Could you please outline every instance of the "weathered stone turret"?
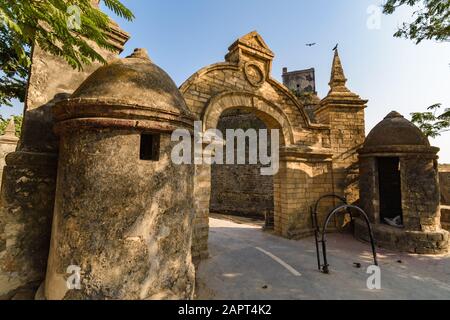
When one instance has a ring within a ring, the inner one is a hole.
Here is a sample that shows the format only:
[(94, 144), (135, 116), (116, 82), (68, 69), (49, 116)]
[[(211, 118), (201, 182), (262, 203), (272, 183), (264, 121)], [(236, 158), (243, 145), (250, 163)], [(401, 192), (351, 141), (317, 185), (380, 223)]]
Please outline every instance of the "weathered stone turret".
[[(421, 254), (439, 254), (448, 252), (449, 240), (449, 233), (441, 228), (440, 215), (440, 195), (438, 175), (437, 154), (439, 149), (431, 146), (426, 136), (412, 123), (394, 110), (370, 132), (360, 152), (360, 181), (361, 205), (370, 217), (373, 227), (375, 238), (379, 245), (389, 248)], [(356, 236), (367, 240), (368, 234), (363, 223), (356, 223)]]
[[(193, 207), (194, 167), (189, 165), (175, 165), (171, 160), (172, 143), (170, 134), (177, 128), (192, 129), (194, 120), (175, 84), (165, 72), (151, 62), (144, 50), (136, 50), (134, 54), (125, 59), (117, 60), (97, 70), (82, 84), (70, 98), (57, 104), (53, 110), (56, 123), (55, 131), (60, 137), (60, 148), (56, 195), (51, 244), (45, 288), (45, 297), (51, 299), (192, 299), (194, 287), (194, 270), (191, 255)], [(66, 273), (70, 266), (80, 271), (80, 289), (69, 289), (65, 280), (71, 275)]]
[[(31, 58), (32, 62), (28, 80), (21, 137), (16, 151), (6, 156), (2, 183), (0, 209), (0, 299), (5, 298), (22, 297), (33, 298), (34, 294), (45, 278), (46, 266), (48, 255), (55, 193), (58, 152), (58, 140), (53, 131), (53, 119), (51, 110), (54, 105), (74, 92), (85, 79), (102, 64), (94, 63), (83, 67), (83, 71), (73, 69), (63, 58), (51, 55), (34, 43)], [(111, 21), (111, 28), (107, 38), (115, 48), (113, 53), (90, 42), (96, 50), (106, 61), (115, 60), (130, 36)]]

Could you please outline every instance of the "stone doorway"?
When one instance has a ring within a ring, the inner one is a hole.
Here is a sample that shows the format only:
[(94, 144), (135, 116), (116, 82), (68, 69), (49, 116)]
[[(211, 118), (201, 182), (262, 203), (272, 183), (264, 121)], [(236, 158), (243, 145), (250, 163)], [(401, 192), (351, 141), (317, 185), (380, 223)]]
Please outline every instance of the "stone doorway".
[[(220, 165), (215, 164), (211, 166), (211, 191), (210, 212), (218, 214), (228, 215), (264, 221), (266, 228), (274, 228), (274, 177), (261, 175), (262, 164), (249, 164), (249, 147), (247, 143), (246, 148), (246, 164), (236, 164), (232, 165), (228, 164)], [(258, 131), (263, 129), (268, 131), (268, 147), (267, 154), (270, 154), (270, 131), (264, 122), (253, 113), (251, 112), (239, 109), (232, 109), (224, 112), (220, 118), (217, 127), (226, 138), (226, 129), (241, 129), (244, 131), (251, 129)], [(235, 157), (237, 149), (237, 143), (235, 143)]]
[(399, 225), (403, 225), (403, 218), (401, 194), (400, 158), (396, 157), (383, 157), (378, 159), (378, 173), (379, 181), (380, 203), (380, 223), (387, 224), (387, 218), (391, 221), (401, 218), (397, 221)]
[[(276, 105), (272, 104), (260, 97), (246, 93), (233, 92), (227, 93), (217, 95), (209, 104), (202, 116), (203, 132), (218, 128), (221, 116), (238, 109), (255, 116), (264, 123), (268, 130), (277, 129), (279, 133), (279, 142), (280, 150), (279, 169), (278, 173), (272, 176), (273, 181), (274, 229), (276, 233), (282, 235), (286, 229), (287, 220), (285, 215), (287, 202), (283, 196), (286, 192), (286, 188), (291, 185), (286, 180), (286, 174), (287, 162), (284, 154), (286, 147), (291, 144), (292, 132), (286, 121)], [(207, 247), (209, 231), (209, 220), (212, 189), (212, 166), (206, 164), (196, 165), (196, 170), (194, 187), (196, 196), (195, 206), (196, 210), (196, 217), (194, 223), (194, 238), (193, 243), (194, 253), (194, 257), (207, 257)]]

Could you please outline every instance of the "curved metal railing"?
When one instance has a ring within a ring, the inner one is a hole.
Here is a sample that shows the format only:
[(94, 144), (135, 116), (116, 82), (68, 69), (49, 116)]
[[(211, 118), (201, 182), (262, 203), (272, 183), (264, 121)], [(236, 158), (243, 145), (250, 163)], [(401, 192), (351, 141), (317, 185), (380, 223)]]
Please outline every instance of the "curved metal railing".
[[(329, 266), (327, 258), (326, 236), (326, 232), (328, 225), (333, 217), (337, 214), (345, 210), (350, 216), (353, 221), (352, 210), (357, 211), (361, 214), (365, 221), (367, 225), (369, 232), (370, 241), (372, 249), (374, 264), (378, 267), (378, 263), (376, 249), (373, 233), (372, 227), (368, 216), (365, 211), (358, 207), (353, 205), (349, 205), (344, 197), (339, 196), (334, 194), (329, 194), (321, 197), (315, 204), (314, 209), (311, 207), (312, 224), (314, 229), (316, 245), (318, 267), (321, 272), (328, 274), (329, 272)], [(321, 231), (318, 222), (317, 215), (318, 215), (317, 211), (320, 203), (324, 198), (336, 198), (343, 202), (344, 204), (337, 207), (330, 211), (326, 218), (325, 223)], [(323, 266), (321, 262), (320, 255), (319, 243), (323, 244), (322, 245), (323, 262)], [(319, 236), (321, 236), (321, 240), (319, 240)]]

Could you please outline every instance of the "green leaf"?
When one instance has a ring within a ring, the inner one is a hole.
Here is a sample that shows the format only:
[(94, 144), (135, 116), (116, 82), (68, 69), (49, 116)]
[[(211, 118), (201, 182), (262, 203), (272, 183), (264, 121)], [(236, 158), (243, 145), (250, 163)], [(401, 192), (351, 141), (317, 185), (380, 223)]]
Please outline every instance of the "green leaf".
[(434, 138), (439, 136), (444, 133), (449, 131), (450, 125), (450, 109), (446, 108), (443, 114), (437, 116), (436, 114), (438, 110), (442, 107), (442, 104), (438, 103), (427, 108), (428, 112), (417, 112), (411, 114), (412, 118), (412, 122), (416, 124), (426, 136)]
[(416, 8), (413, 14), (413, 22), (405, 23), (395, 32), (394, 36), (408, 38), (415, 41), (417, 45), (424, 40), (449, 41), (450, 39), (450, 0), (387, 0), (383, 7), (383, 13), (388, 14), (392, 14), (400, 7), (405, 5)]
[[(35, 0), (19, 1), (0, 0), (0, 77), (1, 81), (0, 88), (0, 105), (11, 105), (11, 100), (16, 98), (23, 100), (31, 59), (31, 49), (34, 44), (38, 44), (42, 50), (62, 58), (73, 68), (81, 70), (86, 66), (94, 62), (107, 63), (92, 43), (103, 49), (114, 51), (116, 47), (109, 42), (110, 22), (109, 17), (92, 4), (91, 0), (51, 0), (39, 1)], [(134, 14), (118, 0), (104, 0), (105, 5), (117, 15), (129, 20), (134, 20)], [(77, 30), (71, 30), (68, 22), (75, 11), (80, 12), (81, 28)], [(68, 11), (69, 7), (75, 5), (79, 10)]]

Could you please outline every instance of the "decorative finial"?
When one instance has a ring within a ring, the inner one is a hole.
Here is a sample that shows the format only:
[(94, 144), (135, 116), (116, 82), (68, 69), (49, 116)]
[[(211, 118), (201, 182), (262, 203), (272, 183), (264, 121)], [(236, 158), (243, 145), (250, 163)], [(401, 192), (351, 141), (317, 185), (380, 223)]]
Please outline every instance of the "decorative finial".
[(19, 140), (19, 139), (16, 135), (15, 125), (14, 120), (14, 118), (12, 117), (6, 126), (4, 134), (0, 136), (0, 142), (4, 144), (17, 144)]
[(329, 86), (330, 84), (331, 91), (348, 91), (348, 90), (345, 85), (346, 85), (347, 80), (345, 76), (341, 61), (339, 55), (337, 47), (337, 45), (334, 50), (334, 56), (333, 61), (330, 81)]
[(15, 136), (16, 131), (15, 124), (13, 116), (8, 123), (7, 127), (5, 129), (5, 136)]
[(136, 48), (133, 53), (129, 56), (126, 58), (130, 58), (143, 59), (151, 61), (151, 60), (149, 57), (147, 50), (142, 48)]

